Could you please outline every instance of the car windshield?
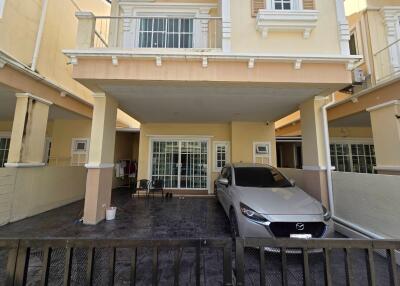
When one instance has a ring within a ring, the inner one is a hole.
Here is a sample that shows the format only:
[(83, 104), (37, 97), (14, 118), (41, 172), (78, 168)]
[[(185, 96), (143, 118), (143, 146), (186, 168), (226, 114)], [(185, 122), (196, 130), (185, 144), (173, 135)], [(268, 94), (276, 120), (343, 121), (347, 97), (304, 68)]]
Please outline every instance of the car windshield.
[(271, 188), (283, 188), (292, 187), (291, 183), (280, 173), (276, 170), (272, 168), (262, 167), (238, 167), (234, 169), (235, 175), (235, 182), (237, 186), (246, 187)]

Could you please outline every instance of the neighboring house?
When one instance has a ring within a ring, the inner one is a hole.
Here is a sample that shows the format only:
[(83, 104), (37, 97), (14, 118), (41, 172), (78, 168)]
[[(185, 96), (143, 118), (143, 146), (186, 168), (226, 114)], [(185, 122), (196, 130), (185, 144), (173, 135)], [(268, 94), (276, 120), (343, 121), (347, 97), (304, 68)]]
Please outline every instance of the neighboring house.
[[(330, 147), (332, 164), (337, 171), (350, 172), (392, 174), (400, 174), (400, 92), (400, 79), (399, 75), (400, 59), (400, 1), (359, 1), (345, 0), (345, 7), (350, 27), (350, 53), (354, 55), (362, 55), (363, 59), (353, 68), (353, 83), (340, 92), (336, 93), (336, 103), (328, 108), (328, 114), (331, 143)], [(291, 151), (280, 153), (280, 167), (294, 167), (296, 161), (292, 151), (301, 143), (301, 116), (299, 111), (290, 116), (278, 121), (276, 125), (278, 137), (285, 137), (277, 140), (286, 142), (278, 143), (278, 149)], [(296, 141), (299, 143), (287, 143), (289, 137), (291, 141)], [(297, 136), (296, 140), (291, 136)]]
[[(85, 188), (86, 170), (82, 167), (88, 159), (93, 104), (92, 91), (72, 78), (72, 68), (62, 50), (75, 47), (78, 22), (74, 14), (81, 10), (90, 10), (100, 14), (109, 14), (111, 5), (103, 0), (0, 0), (0, 191), (0, 224), (16, 220), (83, 198)], [(119, 110), (117, 126), (139, 128), (138, 122)], [(47, 165), (51, 167), (41, 168)]]
[(349, 31), (342, 1), (306, 0), (231, 1), (227, 0), (183, 1), (150, 1), (114, 0), (110, 16), (91, 11), (76, 13), (79, 19), (77, 45), (74, 49), (65, 49), (64, 52), (72, 64), (74, 78), (94, 92), (94, 111), (100, 111), (94, 116), (89, 159), (84, 222), (92, 224), (104, 219), (104, 207), (109, 205), (112, 176), (115, 114), (116, 106), (141, 122), (138, 179), (162, 179), (167, 189), (177, 189), (200, 194), (213, 193), (213, 181), (227, 161), (276, 164), (275, 120), (288, 114), (301, 105), (309, 112), (307, 135), (302, 137), (315, 149), (305, 150), (304, 163), (314, 171), (310, 172), (310, 191), (322, 200), (326, 197), (321, 187), (325, 174), (316, 167), (325, 164), (322, 153), (318, 151), (321, 143), (317, 135), (322, 127), (317, 124), (319, 105), (326, 101), (326, 96), (351, 84), (351, 68), (361, 57), (349, 55)]

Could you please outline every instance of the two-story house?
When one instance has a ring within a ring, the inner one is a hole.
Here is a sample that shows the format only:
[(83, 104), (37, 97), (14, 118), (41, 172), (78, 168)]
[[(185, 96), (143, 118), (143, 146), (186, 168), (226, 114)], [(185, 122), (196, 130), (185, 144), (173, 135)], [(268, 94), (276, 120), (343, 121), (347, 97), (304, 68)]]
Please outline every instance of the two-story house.
[(78, 21), (77, 47), (63, 51), (73, 66), (73, 77), (94, 92), (94, 112), (88, 168), (84, 221), (92, 224), (104, 219), (104, 209), (110, 202), (115, 127), (115, 114), (117, 107), (141, 122), (138, 168), (138, 179), (162, 179), (167, 189), (204, 193), (213, 193), (213, 180), (227, 161), (276, 164), (275, 130), (274, 121), (298, 109), (299, 104), (308, 115), (303, 124), (303, 141), (309, 147), (304, 149), (304, 164), (308, 172), (309, 189), (317, 197), (326, 202), (323, 145), (319, 109), (327, 100), (327, 96), (350, 85), (352, 81), (351, 71), (360, 57), (350, 55), (349, 44), (350, 34), (342, 0), (329, 1), (321, 0), (264, 0), (151, 1), (113, 0), (110, 15), (96, 15), (89, 11), (77, 13)]

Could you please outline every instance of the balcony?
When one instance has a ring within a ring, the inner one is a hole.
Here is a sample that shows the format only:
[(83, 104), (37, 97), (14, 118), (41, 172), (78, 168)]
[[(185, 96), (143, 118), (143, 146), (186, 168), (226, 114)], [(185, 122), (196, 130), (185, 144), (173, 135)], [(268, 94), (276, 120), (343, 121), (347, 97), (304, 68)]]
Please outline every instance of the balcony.
[(183, 51), (187, 50), (200, 52), (207, 51), (217, 51), (221, 49), (222, 17), (186, 17), (164, 16), (127, 16), (121, 17), (103, 16), (99, 17), (95, 16), (91, 13), (85, 13), (79, 12), (77, 16), (79, 20), (78, 43), (78, 49), (111, 49), (144, 51), (155, 50), (160, 52), (165, 51)]
[(377, 84), (386, 81), (388, 81), (400, 75), (400, 39), (397, 39), (388, 45), (373, 54), (373, 59), (375, 70), (375, 78)]

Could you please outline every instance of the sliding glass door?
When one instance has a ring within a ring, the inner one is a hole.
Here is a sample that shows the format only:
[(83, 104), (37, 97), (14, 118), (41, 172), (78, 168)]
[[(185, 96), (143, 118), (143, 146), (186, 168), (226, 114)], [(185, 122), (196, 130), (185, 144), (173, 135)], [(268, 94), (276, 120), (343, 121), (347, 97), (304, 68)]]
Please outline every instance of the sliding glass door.
[(208, 173), (208, 141), (204, 140), (152, 140), (151, 169), (152, 179), (162, 179), (164, 182), (165, 188), (178, 189), (207, 189)]

